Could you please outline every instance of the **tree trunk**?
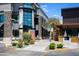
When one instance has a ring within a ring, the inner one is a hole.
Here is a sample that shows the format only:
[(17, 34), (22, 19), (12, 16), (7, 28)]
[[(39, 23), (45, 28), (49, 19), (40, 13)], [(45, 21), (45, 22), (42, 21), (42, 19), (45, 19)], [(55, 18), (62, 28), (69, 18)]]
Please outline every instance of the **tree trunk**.
[(53, 40), (58, 41), (58, 32), (59, 31), (55, 30), (53, 32)]

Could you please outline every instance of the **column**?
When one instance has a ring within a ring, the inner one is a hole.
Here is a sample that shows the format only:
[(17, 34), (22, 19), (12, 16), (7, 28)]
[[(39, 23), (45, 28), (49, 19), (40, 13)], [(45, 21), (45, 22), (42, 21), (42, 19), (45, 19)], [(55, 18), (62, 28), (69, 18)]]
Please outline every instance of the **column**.
[(32, 9), (32, 27), (34, 30), (34, 11)]
[(19, 9), (19, 38), (23, 40), (23, 9)]
[(41, 20), (42, 22), (41, 16), (37, 17), (40, 19), (38, 19), (39, 23), (38, 28), (39, 35), (38, 35), (41, 40), (42, 38), (42, 25)]
[(3, 42), (7, 45), (11, 45), (12, 37), (12, 29), (11, 16), (12, 12), (10, 11), (4, 11), (4, 21), (5, 19), (4, 24), (4, 37)]

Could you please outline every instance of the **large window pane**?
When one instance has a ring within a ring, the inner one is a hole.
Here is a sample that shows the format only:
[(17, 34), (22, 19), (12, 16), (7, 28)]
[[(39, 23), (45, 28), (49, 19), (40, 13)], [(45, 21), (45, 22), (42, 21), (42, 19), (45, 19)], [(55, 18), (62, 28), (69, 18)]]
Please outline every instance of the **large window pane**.
[(4, 22), (4, 15), (0, 15), (0, 23)]
[(24, 10), (23, 18), (24, 22), (23, 24), (26, 26), (28, 26), (32, 27), (32, 10), (28, 9)]
[(32, 8), (32, 3), (24, 3), (24, 7), (28, 8)]

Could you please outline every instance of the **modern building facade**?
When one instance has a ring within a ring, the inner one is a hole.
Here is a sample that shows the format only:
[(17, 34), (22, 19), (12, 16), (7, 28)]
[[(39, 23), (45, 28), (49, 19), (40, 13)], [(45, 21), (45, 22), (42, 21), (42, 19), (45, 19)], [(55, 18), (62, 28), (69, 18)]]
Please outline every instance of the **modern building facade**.
[(4, 38), (2, 37), (6, 38), (3, 40), (7, 40), (8, 37), (9, 39), (9, 40), (13, 37), (17, 37), (22, 38), (23, 32), (26, 32), (30, 30), (34, 30), (35, 32), (35, 36), (39, 36), (41, 38), (46, 38), (48, 35), (48, 30), (47, 25), (48, 17), (47, 16), (41, 8), (39, 4), (35, 3), (18, 3), (20, 4), (16, 3), (12, 4), (13, 3), (2, 3), (4, 4), (0, 4), (0, 37)]
[(79, 30), (79, 8), (78, 7), (76, 8), (68, 8), (62, 9), (63, 24), (61, 26), (63, 30), (66, 30), (68, 35), (74, 36), (78, 36)]
[[(78, 42), (79, 32), (79, 7), (74, 7), (76, 8), (66, 8), (62, 9), (61, 13), (63, 18), (63, 24), (57, 26), (60, 28), (60, 29), (62, 33), (63, 34), (60, 34), (64, 36), (65, 30), (66, 32), (68, 34), (66, 35), (70, 37), (72, 42), (75, 42), (73, 41)], [(73, 36), (75, 39), (72, 39)]]

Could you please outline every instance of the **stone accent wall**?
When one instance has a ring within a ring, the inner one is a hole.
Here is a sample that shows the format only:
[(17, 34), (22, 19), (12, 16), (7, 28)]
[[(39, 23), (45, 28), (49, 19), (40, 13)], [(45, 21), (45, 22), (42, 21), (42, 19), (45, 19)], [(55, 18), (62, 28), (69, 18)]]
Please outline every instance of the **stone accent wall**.
[(40, 15), (38, 20), (39, 22), (38, 28), (39, 30), (39, 36), (41, 40), (42, 38), (42, 20)]
[(5, 11), (4, 14), (5, 19), (4, 17), (5, 20), (4, 23), (4, 38), (11, 38), (12, 36), (12, 29), (11, 16), (11, 11)]

